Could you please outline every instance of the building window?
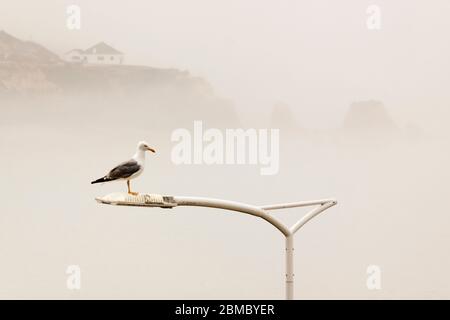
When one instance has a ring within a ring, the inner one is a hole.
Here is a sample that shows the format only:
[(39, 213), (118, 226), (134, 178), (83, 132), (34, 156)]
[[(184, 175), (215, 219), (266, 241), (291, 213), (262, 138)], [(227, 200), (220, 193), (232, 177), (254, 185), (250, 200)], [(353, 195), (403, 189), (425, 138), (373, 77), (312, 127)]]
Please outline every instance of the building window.
[(98, 55), (97, 60), (102, 61), (104, 60), (104, 57), (103, 56), (99, 56)]
[(114, 56), (111, 56), (110, 59), (112, 62), (114, 60)]
[(78, 56), (74, 56), (73, 55), (72, 60), (80, 60), (80, 57)]

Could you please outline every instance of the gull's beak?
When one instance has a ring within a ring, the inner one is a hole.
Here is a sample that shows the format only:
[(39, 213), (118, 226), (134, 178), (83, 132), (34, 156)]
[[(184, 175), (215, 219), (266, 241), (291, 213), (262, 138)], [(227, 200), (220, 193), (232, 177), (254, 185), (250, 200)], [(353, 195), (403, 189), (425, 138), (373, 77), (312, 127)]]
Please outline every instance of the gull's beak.
[(152, 152), (155, 153), (156, 153), (155, 150), (149, 147), (147, 147), (147, 150)]

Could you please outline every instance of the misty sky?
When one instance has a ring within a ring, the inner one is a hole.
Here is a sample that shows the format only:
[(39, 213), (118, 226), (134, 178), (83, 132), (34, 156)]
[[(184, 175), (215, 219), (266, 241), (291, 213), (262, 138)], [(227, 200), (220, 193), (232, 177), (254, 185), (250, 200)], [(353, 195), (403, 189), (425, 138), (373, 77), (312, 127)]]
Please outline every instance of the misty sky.
[[(242, 114), (260, 110), (266, 114), (277, 101), (283, 101), (293, 108), (300, 123), (306, 126), (338, 126), (350, 102), (357, 100), (381, 99), (401, 125), (410, 122), (437, 127), (442, 125), (439, 112), (444, 112), (450, 100), (450, 64), (449, 60), (450, 2), (446, 0), (426, 1), (362, 1), (358, 0), (336, 1), (258, 1), (164, 0), (115, 2), (103, 0), (46, 1), (3, 0), (0, 4), (0, 28), (22, 39), (32, 39), (59, 53), (78, 47), (84, 49), (99, 41), (106, 41), (125, 53), (127, 63), (179, 68), (204, 77), (212, 83), (217, 93), (233, 100)], [(82, 26), (80, 31), (67, 30), (65, 7), (70, 4), (80, 5), (82, 12)], [(369, 31), (366, 26), (366, 10), (369, 4), (379, 5), (382, 11), (382, 26), (380, 31)], [(431, 106), (436, 113), (430, 117), (427, 112)]]

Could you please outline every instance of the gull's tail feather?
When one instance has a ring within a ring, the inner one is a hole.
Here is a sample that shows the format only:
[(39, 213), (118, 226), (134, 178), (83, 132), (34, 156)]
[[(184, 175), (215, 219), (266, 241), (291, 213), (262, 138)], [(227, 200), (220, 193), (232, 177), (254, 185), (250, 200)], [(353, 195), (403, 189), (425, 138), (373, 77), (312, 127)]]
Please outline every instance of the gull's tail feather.
[(103, 177), (98, 179), (91, 182), (91, 184), (101, 183), (111, 181), (115, 179), (107, 178), (109, 177), (105, 176)]

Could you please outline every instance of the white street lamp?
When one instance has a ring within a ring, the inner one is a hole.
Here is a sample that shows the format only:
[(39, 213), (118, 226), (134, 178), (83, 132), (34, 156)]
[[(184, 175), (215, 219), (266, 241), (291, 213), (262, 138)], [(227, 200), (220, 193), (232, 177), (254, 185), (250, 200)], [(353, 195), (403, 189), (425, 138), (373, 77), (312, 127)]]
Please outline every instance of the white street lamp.
[[(327, 199), (260, 206), (257, 206), (230, 201), (199, 197), (171, 196), (166, 196), (154, 194), (141, 194), (136, 196), (120, 193), (114, 193), (103, 197), (95, 198), (100, 203), (115, 205), (172, 208), (179, 206), (191, 206), (217, 208), (239, 212), (259, 217), (270, 223), (280, 231), (285, 236), (286, 248), (286, 299), (292, 300), (294, 291), (294, 262), (293, 258), (294, 244), (294, 234), (309, 221), (320, 213), (337, 204), (336, 199)], [(266, 211), (309, 206), (318, 206), (305, 215), (289, 228), (288, 228), (277, 219), (266, 212)]]

